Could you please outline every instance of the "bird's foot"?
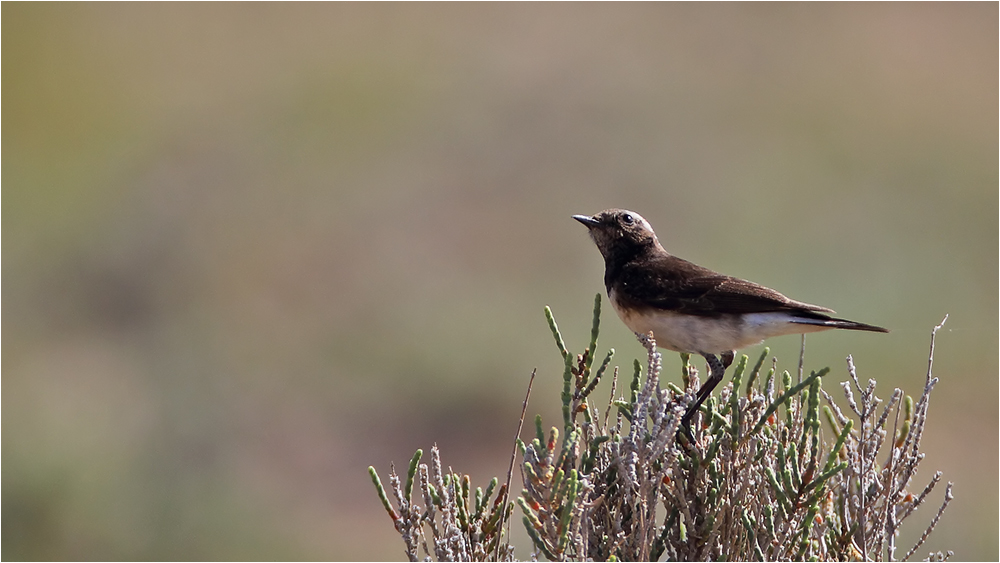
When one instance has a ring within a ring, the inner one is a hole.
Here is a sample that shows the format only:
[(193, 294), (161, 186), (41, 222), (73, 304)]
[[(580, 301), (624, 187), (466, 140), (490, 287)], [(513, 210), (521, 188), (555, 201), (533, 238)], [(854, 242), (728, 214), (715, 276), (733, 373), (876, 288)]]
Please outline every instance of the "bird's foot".
[(728, 351), (720, 354), (721, 359), (713, 354), (702, 354), (708, 363), (711, 373), (709, 378), (702, 386), (698, 393), (696, 400), (687, 410), (681, 420), (681, 430), (690, 443), (694, 445), (694, 439), (690, 427), (691, 420), (699, 410), (701, 406), (714, 389), (723, 379), (726, 368), (731, 365), (735, 357), (735, 351)]

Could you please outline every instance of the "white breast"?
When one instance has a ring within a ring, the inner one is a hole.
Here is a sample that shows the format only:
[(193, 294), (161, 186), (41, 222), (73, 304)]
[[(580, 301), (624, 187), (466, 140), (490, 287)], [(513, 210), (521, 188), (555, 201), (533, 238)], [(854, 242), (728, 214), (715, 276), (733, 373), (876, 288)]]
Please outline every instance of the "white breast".
[(698, 316), (651, 309), (641, 312), (620, 308), (612, 292), (611, 302), (620, 318), (630, 330), (643, 334), (652, 332), (659, 347), (681, 352), (718, 354), (727, 351), (736, 350), (762, 342), (766, 338), (788, 334), (796, 334), (826, 330), (831, 327), (800, 324), (790, 322), (793, 316), (784, 312), (754, 313), (740, 315)]

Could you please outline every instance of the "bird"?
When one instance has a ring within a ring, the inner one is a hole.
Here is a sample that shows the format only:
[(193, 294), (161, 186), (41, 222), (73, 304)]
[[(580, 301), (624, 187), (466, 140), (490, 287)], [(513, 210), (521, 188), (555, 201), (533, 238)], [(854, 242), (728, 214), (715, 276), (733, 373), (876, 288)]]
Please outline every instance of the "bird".
[(637, 213), (622, 209), (609, 209), (590, 216), (573, 214), (574, 219), (585, 225), (605, 261), (605, 286), (612, 306), (623, 323), (637, 335), (652, 335), (658, 347), (679, 352), (702, 355), (711, 369), (710, 377), (700, 388), (694, 403), (687, 409), (680, 423), (689, 441), (694, 443), (689, 424), (693, 416), (723, 378), (725, 371), (732, 363), (737, 350), (760, 343), (773, 336), (840, 329), (888, 333), (886, 328), (830, 316), (832, 309), (791, 299), (773, 289), (745, 280), (718, 273), (673, 255), (664, 249), (649, 223)]

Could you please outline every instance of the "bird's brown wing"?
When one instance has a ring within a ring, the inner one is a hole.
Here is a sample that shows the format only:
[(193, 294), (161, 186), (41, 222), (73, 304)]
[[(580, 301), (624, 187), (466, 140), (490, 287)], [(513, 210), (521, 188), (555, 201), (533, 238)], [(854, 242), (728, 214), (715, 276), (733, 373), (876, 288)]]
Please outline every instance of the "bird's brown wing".
[(777, 291), (748, 281), (723, 275), (673, 256), (668, 255), (651, 258), (649, 263), (638, 262), (624, 267), (618, 281), (617, 296), (628, 301), (635, 307), (650, 307), (687, 314), (707, 316), (786, 311), (806, 314), (813, 313), (834, 312), (829, 309), (789, 299)]

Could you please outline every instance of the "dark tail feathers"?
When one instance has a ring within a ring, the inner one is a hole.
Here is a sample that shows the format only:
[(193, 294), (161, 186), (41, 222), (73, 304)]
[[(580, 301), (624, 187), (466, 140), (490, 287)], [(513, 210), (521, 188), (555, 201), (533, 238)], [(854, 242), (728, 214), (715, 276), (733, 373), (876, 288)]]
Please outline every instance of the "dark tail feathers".
[(815, 318), (806, 318), (802, 317), (791, 320), (794, 323), (821, 326), (840, 329), (868, 331), (874, 332), (889, 333), (888, 329), (876, 326), (843, 319), (828, 317), (824, 315), (815, 314)]

